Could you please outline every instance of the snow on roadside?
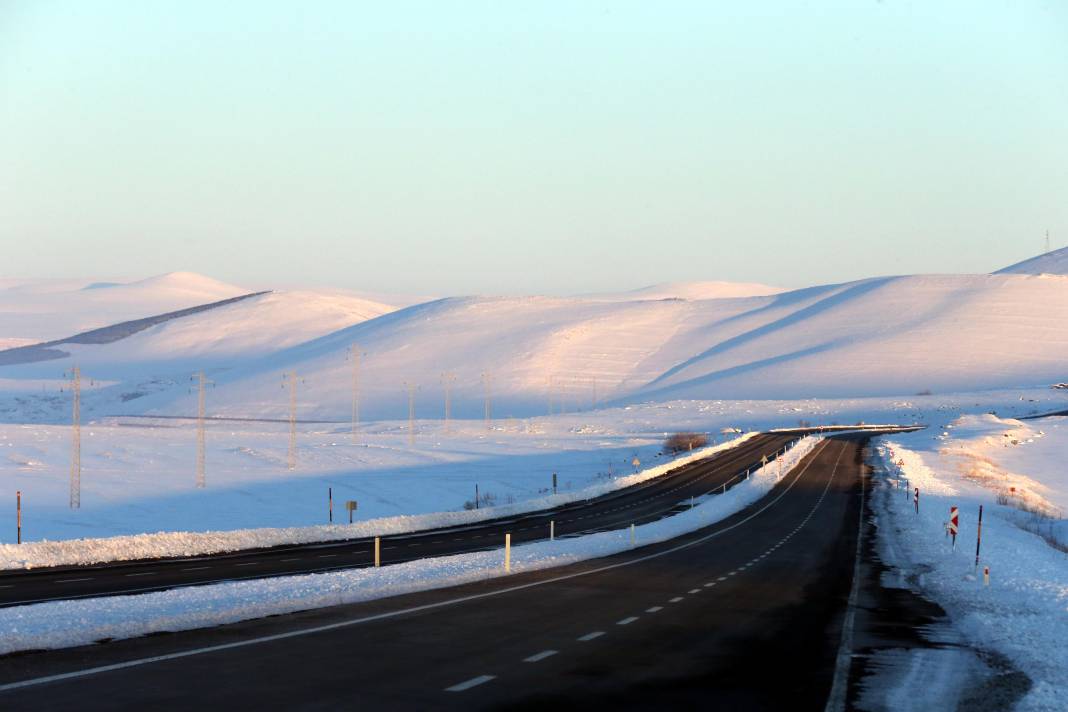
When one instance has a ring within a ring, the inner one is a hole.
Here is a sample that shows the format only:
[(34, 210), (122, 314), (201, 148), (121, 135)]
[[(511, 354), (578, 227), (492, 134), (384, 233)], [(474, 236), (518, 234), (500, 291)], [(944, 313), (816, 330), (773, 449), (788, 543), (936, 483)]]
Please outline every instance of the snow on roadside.
[(705, 448), (637, 473), (593, 485), (580, 490), (525, 500), (514, 504), (469, 510), (393, 516), (362, 521), (352, 524), (198, 532), (168, 532), (101, 538), (30, 542), (22, 544), (0, 544), (0, 569), (28, 569), (48, 566), (96, 564), (102, 562), (203, 555), (247, 549), (399, 534), (434, 528), (468, 524), (550, 508), (603, 495), (615, 490), (635, 485), (663, 475), (679, 467), (736, 447), (756, 436), (756, 432), (748, 433), (728, 442)]
[[(136, 637), (162, 631), (175, 631), (226, 624), (254, 618), (358, 602), (503, 576), (503, 553), (499, 550), (432, 558), (377, 568), (368, 568), (189, 587), (139, 595), (61, 601), (0, 609), (0, 655), (26, 649), (50, 649), (87, 644), (100, 640)], [(638, 545), (658, 543), (695, 531), (725, 518), (762, 498), (779, 480), (780, 464), (772, 462), (722, 494), (713, 496), (685, 512), (635, 528)], [(528, 572), (615, 554), (631, 548), (628, 529), (512, 547), (512, 572)], [(788, 472), (823, 439), (810, 436), (803, 438), (782, 457), (782, 467)], [(678, 466), (679, 461), (661, 467)]]
[[(883, 441), (875, 448), (876, 470), (888, 486), (884, 497), (875, 499), (881, 515), (888, 516), (894, 526), (880, 527), (882, 558), (914, 580), (923, 593), (941, 605), (964, 636), (979, 649), (992, 650), (1006, 656), (1033, 681), (1033, 686), (1017, 707), (1024, 710), (1064, 709), (1068, 692), (1068, 556), (1015, 524), (1018, 510), (997, 502), (997, 491), (985, 487), (968, 474), (972, 471), (949, 467), (935, 456), (926, 456), (900, 443), (922, 446), (931, 436), (916, 434)], [(944, 530), (951, 506), (959, 507), (960, 530), (954, 550)], [(981, 555), (978, 569), (975, 564), (979, 504), (984, 506)], [(912, 494), (915, 487), (920, 489), (919, 514), (915, 512)], [(982, 572), (989, 565), (990, 586), (984, 586)]]

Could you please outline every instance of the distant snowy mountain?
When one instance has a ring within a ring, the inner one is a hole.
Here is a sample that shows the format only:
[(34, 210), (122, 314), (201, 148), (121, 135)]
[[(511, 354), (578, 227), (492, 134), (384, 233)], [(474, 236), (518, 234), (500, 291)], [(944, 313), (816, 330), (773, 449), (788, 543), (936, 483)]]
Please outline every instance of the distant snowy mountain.
[(1027, 274), (1036, 275), (1040, 274), (1063, 275), (1068, 275), (1068, 247), (1043, 254), (999, 270), (996, 274)]
[(174, 272), (130, 283), (94, 282), (66, 280), (11, 280), (0, 283), (0, 338), (9, 343), (52, 340), (121, 322), (201, 305), (243, 295), (254, 291), (188, 272)]

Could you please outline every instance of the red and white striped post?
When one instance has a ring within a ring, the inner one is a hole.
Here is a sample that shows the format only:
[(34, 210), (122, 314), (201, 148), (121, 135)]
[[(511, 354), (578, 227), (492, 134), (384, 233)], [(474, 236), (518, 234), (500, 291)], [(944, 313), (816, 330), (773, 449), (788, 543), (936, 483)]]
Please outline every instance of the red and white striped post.
[(952, 547), (955, 551), (955, 541), (957, 536), (959, 524), (958, 507), (954, 506), (950, 506), (950, 518), (948, 530), (952, 538)]

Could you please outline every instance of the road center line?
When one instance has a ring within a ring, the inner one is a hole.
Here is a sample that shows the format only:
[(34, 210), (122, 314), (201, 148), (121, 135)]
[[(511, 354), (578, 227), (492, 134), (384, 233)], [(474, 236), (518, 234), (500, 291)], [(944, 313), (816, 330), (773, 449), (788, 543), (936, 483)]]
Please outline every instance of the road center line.
[[(63, 579), (55, 581), (55, 583), (67, 583), (88, 581), (92, 580), (91, 576), (90, 578), (85, 578)], [(4, 588), (8, 588), (10, 586), (4, 586)]]
[(583, 642), (589, 642), (606, 634), (602, 631), (597, 631), (581, 636), (576, 640)]
[(446, 692), (462, 692), (495, 679), (495, 676), (491, 675), (481, 675), (479, 676), (445, 689)]
[(639, 618), (635, 616), (631, 616), (618, 621), (617, 621), (616, 625), (624, 626), (634, 622), (638, 620)]
[(535, 663), (552, 656), (557, 654), (558, 650), (545, 650), (524, 659), (524, 662), (531, 663)]

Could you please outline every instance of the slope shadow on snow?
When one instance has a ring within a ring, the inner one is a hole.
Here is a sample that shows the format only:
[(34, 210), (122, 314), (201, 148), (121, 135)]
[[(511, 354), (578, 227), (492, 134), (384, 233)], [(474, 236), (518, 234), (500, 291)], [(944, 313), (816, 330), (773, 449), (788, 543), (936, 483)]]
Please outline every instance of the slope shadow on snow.
[(158, 324), (199, 313), (265, 294), (270, 291), (261, 291), (162, 314), (124, 322), (83, 332), (67, 338), (3, 350), (0, 350), (0, 366), (16, 365), (65, 358), (70, 354), (56, 347), (66, 344), (86, 344), (97, 345), (114, 343)]

